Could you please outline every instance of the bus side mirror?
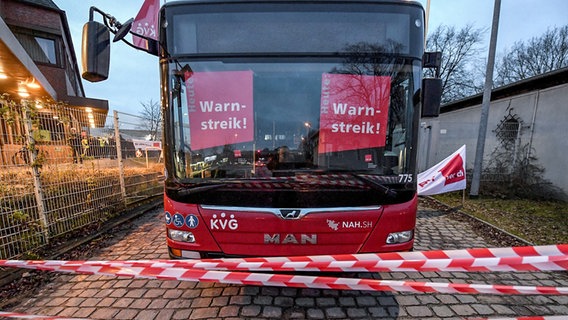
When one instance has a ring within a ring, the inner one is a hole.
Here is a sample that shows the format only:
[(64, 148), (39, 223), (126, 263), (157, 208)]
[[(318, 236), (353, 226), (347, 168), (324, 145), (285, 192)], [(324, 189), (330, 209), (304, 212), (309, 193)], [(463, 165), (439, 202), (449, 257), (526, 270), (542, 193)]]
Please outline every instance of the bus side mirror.
[(82, 78), (91, 82), (97, 82), (105, 80), (108, 78), (109, 71), (110, 51), (110, 38), (109, 31), (104, 24), (94, 21), (89, 21), (83, 26), (82, 43)]
[(424, 78), (422, 85), (422, 117), (438, 117), (439, 115), (441, 101), (442, 89), (442, 80), (439, 78)]
[(421, 112), (423, 117), (438, 117), (439, 115), (442, 92), (442, 81), (440, 77), (440, 68), (442, 60), (442, 52), (424, 52), (422, 62), (422, 67), (427, 68), (434, 69), (435, 77), (433, 78), (424, 78), (422, 82), (422, 108)]

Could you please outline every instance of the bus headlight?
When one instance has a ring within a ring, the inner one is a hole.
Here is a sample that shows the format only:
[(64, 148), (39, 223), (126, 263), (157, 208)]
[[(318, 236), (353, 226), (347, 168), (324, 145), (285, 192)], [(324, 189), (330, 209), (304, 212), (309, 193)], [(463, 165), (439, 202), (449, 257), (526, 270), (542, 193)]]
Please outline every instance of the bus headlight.
[(411, 230), (409, 231), (397, 232), (391, 233), (387, 236), (386, 243), (389, 244), (394, 244), (407, 242), (411, 240), (413, 236), (413, 231)]
[(176, 241), (186, 242), (193, 243), (195, 242), (195, 237), (192, 232), (179, 230), (168, 229), (168, 237), (173, 240)]

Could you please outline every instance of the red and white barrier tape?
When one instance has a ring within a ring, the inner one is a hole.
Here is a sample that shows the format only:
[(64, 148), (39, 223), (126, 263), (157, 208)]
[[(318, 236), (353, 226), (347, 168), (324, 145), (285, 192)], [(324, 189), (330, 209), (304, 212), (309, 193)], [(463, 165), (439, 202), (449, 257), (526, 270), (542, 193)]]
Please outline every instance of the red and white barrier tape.
[[(376, 272), (399, 271), (407, 272), (418, 271), (528, 271), (559, 271), (568, 270), (568, 245), (554, 245), (550, 246), (541, 246), (483, 249), (474, 249), (394, 253), (342, 255), (254, 258), (223, 259), (185, 260), (148, 260), (126, 261), (24, 261), (28, 264), (48, 265), (52, 266), (65, 265), (69, 267), (87, 264), (95, 266), (142, 267), (155, 267), (162, 268), (171, 267), (190, 268), (210, 270), (255, 271), (307, 271), (358, 272)], [(0, 265), (5, 263), (8, 267), (9, 262), (0, 261)]]
[(190, 281), (215, 282), (230, 284), (287, 287), (350, 290), (391, 291), (422, 292), (458, 293), (516, 294), (534, 294), (557, 295), (568, 295), (568, 288), (560, 287), (529, 286), (493, 285), (477, 284), (445, 283), (400, 281), (365, 279), (325, 277), (321, 276), (303, 276), (283, 274), (217, 271), (202, 270), (173, 267), (163, 267), (105, 266), (96, 266), (87, 264), (72, 266), (63, 264), (55, 265), (41, 264), (37, 262), (29, 263), (22, 261), (8, 261), (0, 264), (4, 266), (72, 273), (117, 276), (152, 279)]
[(341, 261), (312, 261), (308, 262), (300, 261), (279, 262), (273, 261), (258, 262), (242, 261), (230, 261), (221, 259), (211, 260), (168, 260), (104, 261), (62, 261), (58, 260), (36, 261), (0, 261), (0, 266), (24, 267), (21, 265), (37, 266), (37, 269), (56, 267), (72, 268), (87, 265), (92, 266), (133, 268), (131, 267), (148, 268), (177, 268), (211, 270), (244, 271), (274, 271), (345, 272), (430, 272), (434, 271), (447, 272), (484, 272), (489, 271), (493, 272), (530, 271), (563, 271), (568, 270), (568, 255), (563, 256), (544, 256), (500, 258), (476, 258), (413, 260), (363, 260), (351, 261), (347, 260)]
[(399, 252), (372, 254), (334, 255), (305, 256), (291, 257), (259, 258), (229, 259), (221, 259), (224, 261), (231, 261), (235, 262), (246, 261), (254, 262), (275, 261), (279, 262), (294, 261), (327, 261), (350, 260), (415, 260), (448, 259), (471, 258), (499, 258), (516, 257), (539, 256), (557, 256), (568, 255), (568, 244), (557, 244), (559, 245), (514, 247), (506, 248), (482, 248), (451, 250), (440, 250), (407, 252)]
[[(332, 289), (424, 292), (515, 294), (568, 294), (568, 288), (558, 287), (486, 285), (474, 284), (457, 284), (422, 282), (377, 280), (302, 276), (274, 274), (256, 274), (249, 271), (341, 271), (346, 272), (423, 271), (553, 271), (568, 270), (568, 245), (547, 246), (436, 251), (376, 254), (263, 258), (192, 260), (122, 261), (40, 261), (0, 260), (0, 266), (73, 273), (94, 274), (143, 278), (191, 281), (214, 281), (224, 283)], [(231, 272), (218, 270), (238, 271)]]
[(47, 319), (68, 320), (86, 320), (88, 319), (72, 318), (64, 317), (52, 316), (48, 316), (36, 315), (20, 313), (12, 312), (4, 312), (0, 311), (0, 317), (12, 318), (27, 319), (42, 319), (46, 320)]

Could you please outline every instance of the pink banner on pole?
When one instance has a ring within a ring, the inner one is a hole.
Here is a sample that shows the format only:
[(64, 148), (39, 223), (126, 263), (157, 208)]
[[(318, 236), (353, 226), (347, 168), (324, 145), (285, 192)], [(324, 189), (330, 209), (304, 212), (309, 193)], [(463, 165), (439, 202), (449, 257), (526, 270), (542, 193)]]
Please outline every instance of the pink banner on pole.
[[(141, 8), (132, 24), (131, 31), (140, 35), (156, 40), (158, 39), (158, 15), (160, 7), (160, 0), (145, 0)], [(144, 49), (148, 49), (148, 41), (142, 38), (133, 35), (132, 40), (134, 46)]]
[(190, 123), (191, 149), (197, 150), (230, 144), (252, 141), (254, 137), (253, 104), (253, 71), (227, 71), (225, 72), (194, 72), (186, 81), (187, 99)]
[(351, 75), (341, 74), (332, 74), (324, 73), (322, 77), (322, 87), (320, 117), (319, 153), (334, 152), (379, 147), (385, 146), (386, 138), (386, 127), (390, 96), (390, 77), (384, 76)]

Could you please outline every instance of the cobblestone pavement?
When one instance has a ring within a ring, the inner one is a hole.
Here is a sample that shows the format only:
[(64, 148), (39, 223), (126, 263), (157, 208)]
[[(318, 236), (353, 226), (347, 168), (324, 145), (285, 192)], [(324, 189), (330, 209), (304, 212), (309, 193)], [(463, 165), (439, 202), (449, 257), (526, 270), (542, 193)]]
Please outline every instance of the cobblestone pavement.
[[(246, 286), (188, 282), (130, 279), (88, 275), (58, 275), (32, 298), (28, 298), (9, 310), (41, 315), (105, 319), (282, 319), (449, 319), (507, 317), (538, 315), (568, 315), (568, 296), (515, 295), (426, 294), (308, 289)], [(92, 258), (112, 260), (168, 258), (165, 245), (161, 210), (156, 209), (133, 221), (131, 226), (114, 234), (114, 241), (100, 251), (99, 256)], [(417, 226), (417, 237), (416, 250), (444, 249), (457, 249), (489, 246), (467, 223), (454, 220), (444, 213), (421, 206)], [(383, 279), (411, 279), (419, 281), (452, 282), (464, 282), (521, 285), (568, 286), (567, 273), (488, 273), (432, 272), (409, 273), (395, 272), (390, 273), (350, 275)]]

